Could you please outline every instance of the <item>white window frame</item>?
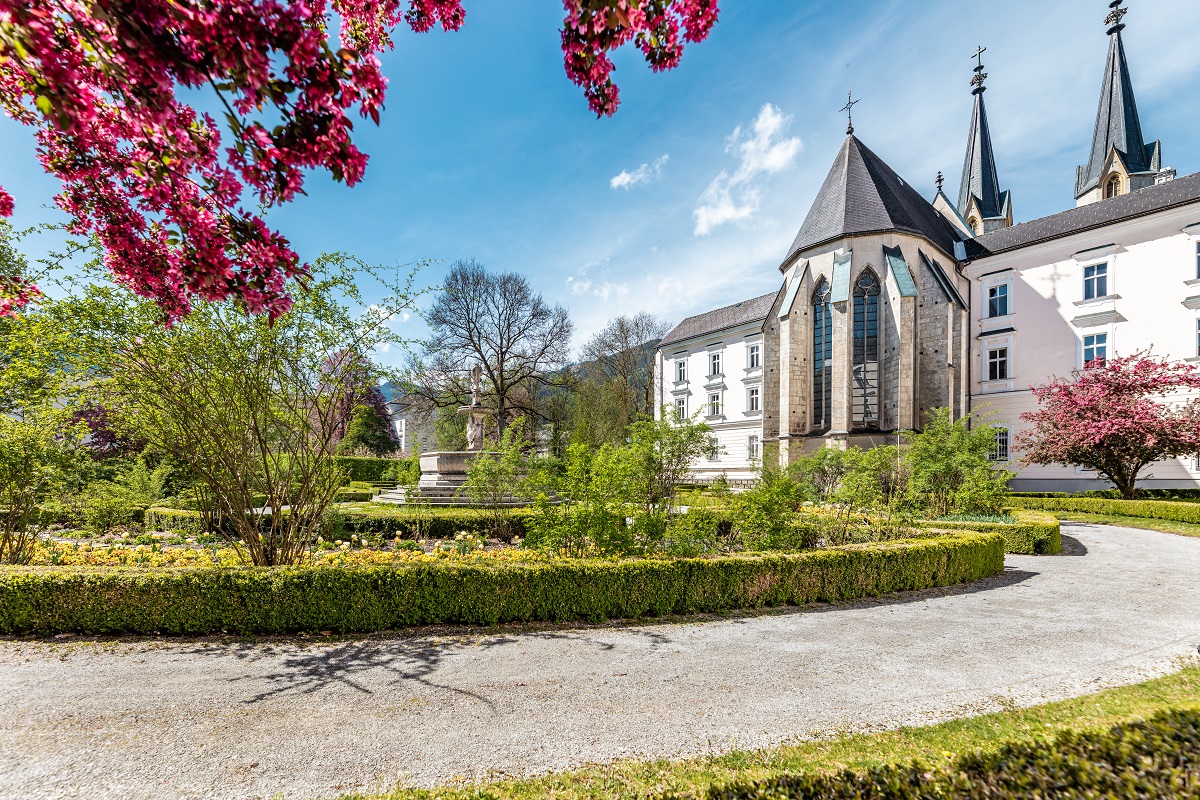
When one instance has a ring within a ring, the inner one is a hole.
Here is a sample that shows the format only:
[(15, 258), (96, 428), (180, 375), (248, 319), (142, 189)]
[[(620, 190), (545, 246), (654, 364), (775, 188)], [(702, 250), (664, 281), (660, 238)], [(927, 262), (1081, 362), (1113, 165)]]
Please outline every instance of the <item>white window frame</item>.
[[(1085, 332), (1081, 335), (1080, 346), (1081, 350), (1080, 357), (1080, 367), (1083, 368), (1092, 360), (1096, 360), (1095, 353), (1095, 349), (1102, 349), (1104, 354), (1101, 358), (1106, 361), (1111, 358), (1111, 335), (1109, 329), (1105, 328)], [(1091, 347), (1093, 351), (1093, 359), (1088, 359), (1088, 351), (1089, 347), (1088, 342), (1089, 337), (1093, 339)], [(1098, 345), (1094, 340), (1097, 337), (1104, 337), (1104, 342)]]
[(1200, 358), (1200, 318), (1195, 319), (1195, 329), (1196, 357)]
[(1193, 261), (1195, 269), (1193, 278), (1200, 281), (1200, 237), (1194, 237), (1192, 240), (1194, 247)]
[(754, 414), (761, 412), (761, 388), (758, 386), (747, 387), (747, 413)]
[[(1103, 259), (1105, 260), (1081, 264), (1081, 302), (1086, 303), (1097, 302), (1112, 298), (1115, 293), (1112, 259)], [(1096, 268), (1104, 267), (1104, 282), (1105, 294), (1087, 297), (1088, 282), (1096, 280), (1097, 276), (1087, 277), (1087, 270)]]
[(688, 371), (687, 356), (675, 357), (675, 383), (678, 384), (686, 383), (688, 380)]
[(999, 382), (1011, 380), (1010, 357), (1010, 348), (1006, 345), (998, 345), (986, 349), (987, 365), (987, 382)]
[(761, 343), (754, 342), (747, 344), (747, 369), (752, 370), (760, 369), (762, 365), (761, 352)]
[(686, 398), (675, 398), (675, 409), (677, 417), (682, 421), (687, 419), (687, 403)]
[[(1008, 463), (1011, 459), (1011, 428), (1003, 425), (998, 425), (994, 427), (995, 440), (992, 452), (989, 455), (989, 460), (995, 463)], [(1001, 439), (1003, 436), (1003, 451), (1001, 451)]]
[(747, 440), (747, 447), (748, 459), (753, 462), (761, 459), (761, 437), (757, 434), (751, 434)]
[(708, 392), (708, 401), (706, 407), (707, 416), (711, 419), (723, 416), (724, 406), (722, 393), (718, 391)]
[[(1010, 335), (991, 337), (980, 342), (979, 347), (980, 379), (981, 393), (1013, 390), (1017, 365), (1016, 359), (1015, 336)], [(1007, 349), (1006, 355), (1007, 377), (993, 380), (990, 376), (990, 352), (1001, 349)]]
[[(990, 321), (1005, 319), (1013, 315), (1013, 281), (1011, 276), (984, 279), (981, 283), (981, 289), (982, 295), (981, 299), (982, 319)], [(993, 315), (991, 311), (991, 293), (1002, 288), (1005, 293), (1005, 313)]]
[(711, 453), (708, 457), (709, 462), (718, 462), (720, 459), (720, 453), (721, 449), (719, 439), (714, 436), (709, 436), (709, 444), (711, 448)]
[(708, 373), (707, 377), (712, 378), (720, 377), (724, 374), (723, 369), (724, 365), (723, 360), (723, 352), (718, 350), (708, 352)]

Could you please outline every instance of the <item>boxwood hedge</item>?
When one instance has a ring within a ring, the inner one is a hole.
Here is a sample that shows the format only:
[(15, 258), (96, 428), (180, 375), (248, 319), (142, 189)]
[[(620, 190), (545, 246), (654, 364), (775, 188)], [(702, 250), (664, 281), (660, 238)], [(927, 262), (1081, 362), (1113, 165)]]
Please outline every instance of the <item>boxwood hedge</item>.
[(69, 632), (96, 634), (204, 634), (221, 632), (256, 634), (319, 630), (366, 632), (440, 623), (488, 625), (505, 622), (599, 620), (826, 602), (971, 582), (1004, 570), (1004, 539), (997, 534), (961, 534), (791, 554), (763, 554), (695, 559), (563, 560), (547, 562), (470, 563), (438, 562), (381, 567), (215, 568), (141, 570), (122, 568), (13, 567), (0, 571), (0, 632), (46, 634)]
[(1200, 503), (1162, 500), (1115, 500), (1083, 497), (1047, 498), (1014, 497), (1011, 501), (1017, 507), (1054, 512), (1076, 512), (1115, 516), (1121, 516), (1168, 520), (1187, 523), (1200, 524)]
[(964, 755), (944, 770), (915, 763), (876, 768), (863, 773), (789, 775), (756, 783), (713, 788), (708, 794), (710, 800), (859, 800), (994, 800), (1008, 798), (1167, 798), (1194, 800), (1200, 797), (1200, 711), (1192, 709), (1165, 712), (1149, 720), (1123, 724), (1104, 732), (1064, 733), (1051, 742), (1009, 743), (990, 753)]
[(939, 529), (966, 530), (1001, 533), (1006, 539), (1006, 553), (1030, 555), (1058, 555), (1062, 550), (1060, 523), (1052, 516), (1025, 509), (1016, 508), (1008, 510), (1016, 519), (1015, 523), (958, 522), (938, 521), (925, 523), (926, 526)]

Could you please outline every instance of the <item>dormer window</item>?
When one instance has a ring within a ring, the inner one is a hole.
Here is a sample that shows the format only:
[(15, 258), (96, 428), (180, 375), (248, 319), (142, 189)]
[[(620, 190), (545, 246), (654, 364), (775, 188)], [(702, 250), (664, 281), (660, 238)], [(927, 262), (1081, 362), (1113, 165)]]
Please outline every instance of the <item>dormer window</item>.
[(1106, 183), (1105, 192), (1105, 198), (1109, 199), (1122, 195), (1122, 184), (1120, 175), (1113, 174)]

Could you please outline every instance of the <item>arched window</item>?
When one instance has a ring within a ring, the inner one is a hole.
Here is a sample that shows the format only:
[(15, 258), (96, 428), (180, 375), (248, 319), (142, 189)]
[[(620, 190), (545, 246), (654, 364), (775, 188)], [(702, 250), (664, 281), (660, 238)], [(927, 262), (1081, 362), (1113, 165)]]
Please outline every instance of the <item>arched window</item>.
[(855, 427), (877, 427), (879, 423), (879, 303), (880, 283), (874, 272), (868, 268), (859, 277), (855, 284), (853, 312), (853, 382), (852, 391), (853, 403), (852, 422)]
[(971, 217), (966, 221), (969, 227), (976, 236), (980, 235), (982, 233), (982, 229), (979, 222), (975, 217)]
[(812, 383), (813, 409), (812, 427), (826, 429), (832, 425), (832, 349), (833, 345), (830, 303), (831, 288), (828, 281), (822, 277), (812, 296), (813, 312), (813, 379)]
[(1120, 175), (1113, 174), (1107, 181), (1105, 191), (1105, 199), (1116, 197), (1120, 195), (1122, 186)]

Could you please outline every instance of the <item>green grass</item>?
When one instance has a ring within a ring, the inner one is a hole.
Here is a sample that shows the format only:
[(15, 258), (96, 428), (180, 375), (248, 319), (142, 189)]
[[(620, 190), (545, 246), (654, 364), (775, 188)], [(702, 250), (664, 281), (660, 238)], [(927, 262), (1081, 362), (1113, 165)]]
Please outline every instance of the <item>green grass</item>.
[(1085, 513), (1081, 512), (1061, 512), (1045, 511), (1045, 513), (1055, 517), (1061, 521), (1073, 521), (1159, 531), (1184, 536), (1200, 538), (1200, 525), (1169, 520)]
[[(666, 760), (630, 761), (532, 778), (477, 785), (429, 790), (403, 789), (375, 797), (391, 800), (531, 800), (536, 797), (557, 800), (596, 800), (645, 798), (667, 793), (699, 798), (712, 786), (777, 777), (785, 772), (860, 770), (917, 759), (934, 766), (944, 766), (966, 751), (996, 751), (1002, 743), (1047, 743), (1062, 731), (1101, 731), (1121, 723), (1146, 719), (1166, 709), (1200, 709), (1200, 666), (1190, 666), (1171, 676), (1144, 683), (1027, 709), (1017, 709), (920, 728), (908, 728), (876, 734), (840, 735), (823, 740), (754, 751), (737, 751), (722, 755), (674, 762)], [(344, 799), (369, 797), (365, 795), (342, 795)]]

